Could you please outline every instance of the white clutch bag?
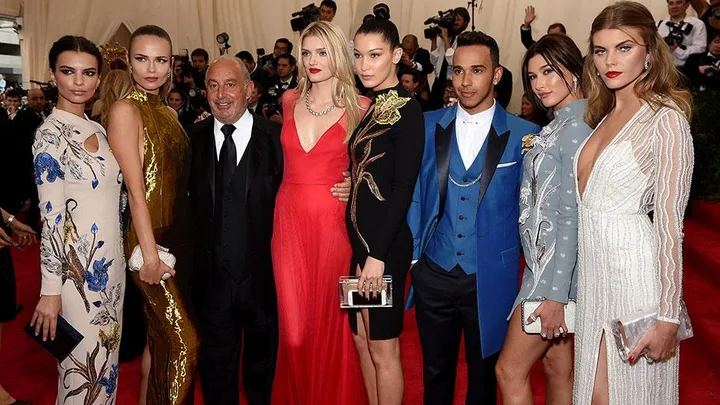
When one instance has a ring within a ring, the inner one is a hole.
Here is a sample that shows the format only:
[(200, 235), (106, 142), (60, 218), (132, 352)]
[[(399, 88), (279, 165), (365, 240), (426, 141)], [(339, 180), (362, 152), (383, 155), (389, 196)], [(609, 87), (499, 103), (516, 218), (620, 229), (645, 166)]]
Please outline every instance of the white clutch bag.
[[(527, 299), (522, 301), (521, 306), (521, 319), (523, 331), (527, 334), (540, 334), (542, 330), (542, 319), (538, 317), (536, 321), (528, 325), (527, 322), (528, 317), (534, 312), (543, 301), (544, 300), (533, 300)], [(564, 308), (564, 317), (565, 323), (568, 329), (566, 333), (571, 334), (575, 333), (576, 300), (570, 299)]]
[[(140, 245), (136, 245), (128, 261), (128, 268), (132, 271), (136, 272), (140, 270), (143, 266), (144, 262)], [(159, 257), (161, 261), (171, 268), (175, 268), (174, 267), (176, 263), (176, 258), (173, 254), (169, 253), (169, 250), (159, 245), (156, 245), (158, 252)], [(171, 277), (170, 273), (164, 273), (161, 280), (166, 280)]]

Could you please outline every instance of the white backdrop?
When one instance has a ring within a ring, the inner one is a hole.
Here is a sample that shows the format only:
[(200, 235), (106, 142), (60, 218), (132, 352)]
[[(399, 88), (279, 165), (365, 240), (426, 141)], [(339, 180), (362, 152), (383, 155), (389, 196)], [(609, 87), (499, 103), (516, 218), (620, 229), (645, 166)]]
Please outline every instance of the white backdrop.
[[(308, 4), (311, 0), (0, 0), (0, 13), (18, 12), (25, 18), (21, 35), (21, 46), (24, 80), (48, 80), (47, 53), (53, 41), (65, 34), (83, 35), (100, 45), (112, 38), (120, 24), (124, 23), (131, 31), (144, 24), (156, 24), (166, 29), (174, 40), (174, 51), (203, 47), (209, 51), (211, 59), (219, 55), (215, 39), (216, 33), (227, 32), (230, 36), (231, 54), (246, 49), (254, 54), (256, 48), (262, 47), (271, 53), (275, 38), (288, 37), (297, 46), (297, 35), (291, 31), (289, 21), (291, 13)], [(483, 0), (482, 9), (476, 10), (476, 28), (494, 36), (501, 48), (501, 62), (513, 72), (514, 79), (513, 106), (518, 106), (522, 91), (519, 74), (521, 60), (525, 50), (520, 41), (519, 27), (523, 20), (525, 6), (535, 5), (538, 17), (532, 25), (535, 39), (545, 33), (547, 26), (554, 22), (562, 22), (579, 47), (585, 52), (590, 24), (599, 11), (613, 0)], [(423, 39), (423, 21), (440, 10), (467, 5), (467, 1), (455, 0), (383, 0), (391, 7), (391, 19), (398, 25), (401, 35), (412, 33), (421, 38), (421, 46), (429, 48), (429, 41)], [(351, 35), (378, 0), (337, 0), (338, 11), (334, 22), (344, 28), (346, 34)], [(666, 17), (667, 9), (666, 0), (639, 0), (649, 7), (657, 19)]]

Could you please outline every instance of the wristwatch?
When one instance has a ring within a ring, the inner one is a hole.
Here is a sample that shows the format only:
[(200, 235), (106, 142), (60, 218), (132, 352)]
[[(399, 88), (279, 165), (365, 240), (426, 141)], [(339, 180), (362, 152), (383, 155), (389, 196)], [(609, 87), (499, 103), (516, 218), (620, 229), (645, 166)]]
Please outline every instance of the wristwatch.
[(15, 219), (15, 217), (14, 215), (10, 215), (6, 221), (5, 224), (6, 227), (10, 227), (10, 226)]

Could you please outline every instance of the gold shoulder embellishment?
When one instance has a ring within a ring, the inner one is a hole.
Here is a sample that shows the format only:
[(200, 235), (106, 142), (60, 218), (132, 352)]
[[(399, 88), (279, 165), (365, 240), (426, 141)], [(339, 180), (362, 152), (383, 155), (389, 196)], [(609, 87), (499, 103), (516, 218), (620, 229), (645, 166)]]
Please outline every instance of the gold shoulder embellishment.
[(523, 136), (522, 141), (522, 149), (521, 154), (524, 154), (528, 152), (534, 145), (534, 138), (538, 135), (536, 134), (531, 134), (533, 133)]
[(147, 102), (148, 100), (147, 94), (144, 92), (134, 89), (125, 98), (130, 99), (141, 102)]
[(401, 119), (401, 115), (399, 109), (406, 105), (410, 98), (408, 97), (400, 97), (396, 90), (390, 90), (388, 93), (379, 95), (377, 97), (373, 112), (372, 119), (379, 124), (384, 125), (393, 125)]

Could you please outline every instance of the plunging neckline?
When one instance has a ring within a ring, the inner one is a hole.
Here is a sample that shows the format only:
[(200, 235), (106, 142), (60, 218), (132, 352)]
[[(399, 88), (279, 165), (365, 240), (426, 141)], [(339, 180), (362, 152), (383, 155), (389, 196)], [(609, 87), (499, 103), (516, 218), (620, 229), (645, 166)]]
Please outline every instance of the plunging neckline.
[(579, 187), (578, 169), (577, 169), (579, 160), (582, 152), (586, 144), (592, 137), (606, 119), (607, 115), (604, 117), (591, 133), (583, 142), (579, 148), (575, 156), (574, 163), (575, 190), (580, 206), (583, 203), (585, 194), (590, 186), (596, 168), (598, 164), (604, 156), (606, 152), (626, 130), (629, 125), (634, 122), (639, 115), (646, 107), (649, 103), (643, 103), (640, 107), (621, 128), (597, 156), (590, 169), (586, 183), (581, 195)]
[(327, 133), (333, 128), (340, 123), (347, 113), (347, 110), (343, 112), (343, 114), (331, 125), (325, 130), (311, 148), (308, 151), (304, 148), (300, 139), (299, 132), (296, 119), (295, 118), (295, 107), (293, 107), (292, 121), (296, 132), (295, 137), (301, 149), (306, 155), (311, 153), (318, 145), (323, 139)]

